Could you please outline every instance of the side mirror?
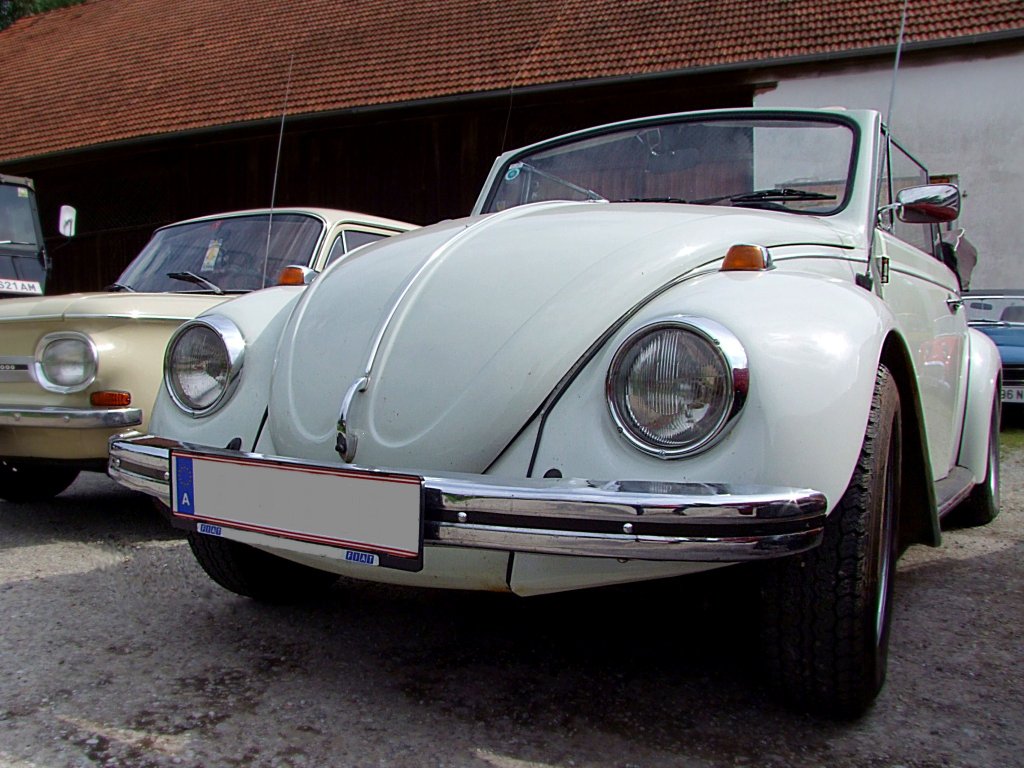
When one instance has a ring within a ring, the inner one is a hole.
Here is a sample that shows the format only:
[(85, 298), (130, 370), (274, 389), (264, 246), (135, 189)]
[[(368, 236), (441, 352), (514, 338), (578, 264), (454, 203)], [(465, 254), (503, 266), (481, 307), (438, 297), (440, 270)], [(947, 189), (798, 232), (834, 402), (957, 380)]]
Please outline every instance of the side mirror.
[(944, 223), (957, 219), (960, 212), (960, 191), (954, 184), (935, 184), (905, 188), (898, 192), (896, 198), (896, 207), (898, 218), (905, 223), (918, 224)]
[(76, 224), (77, 212), (74, 207), (67, 205), (62, 205), (59, 214), (59, 222), (58, 226), (60, 234), (68, 238), (74, 237), (76, 230)]

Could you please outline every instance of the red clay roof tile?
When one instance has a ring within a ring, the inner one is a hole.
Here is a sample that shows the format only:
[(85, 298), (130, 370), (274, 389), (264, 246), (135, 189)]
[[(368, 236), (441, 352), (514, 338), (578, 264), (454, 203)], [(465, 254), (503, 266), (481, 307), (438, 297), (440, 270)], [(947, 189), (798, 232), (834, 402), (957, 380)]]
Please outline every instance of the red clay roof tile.
[[(897, 36), (903, 0), (506, 0), (501, 4), (488, 0), (261, 0), (89, 0), (85, 4), (23, 19), (0, 33), (0, 108), (6, 121), (0, 139), (0, 161), (127, 139), (274, 118), (281, 113), (290, 68), (289, 114), (306, 114), (553, 83), (775, 60), (892, 46)], [(907, 43), (953, 39), (1024, 29), (1024, 3), (1020, 0), (910, 0), (906, 29)]]

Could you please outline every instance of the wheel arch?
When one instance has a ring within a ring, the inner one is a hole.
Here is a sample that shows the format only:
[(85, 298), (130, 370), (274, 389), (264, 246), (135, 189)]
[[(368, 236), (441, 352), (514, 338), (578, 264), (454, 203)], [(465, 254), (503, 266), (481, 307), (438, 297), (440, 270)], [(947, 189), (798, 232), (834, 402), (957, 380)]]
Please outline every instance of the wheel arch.
[(898, 544), (900, 552), (916, 542), (937, 546), (941, 541), (936, 495), (931, 469), (920, 396), (910, 353), (902, 337), (896, 331), (890, 331), (883, 343), (880, 355), (880, 364), (886, 366), (895, 380), (901, 401), (902, 451), (902, 476), (900, 486)]

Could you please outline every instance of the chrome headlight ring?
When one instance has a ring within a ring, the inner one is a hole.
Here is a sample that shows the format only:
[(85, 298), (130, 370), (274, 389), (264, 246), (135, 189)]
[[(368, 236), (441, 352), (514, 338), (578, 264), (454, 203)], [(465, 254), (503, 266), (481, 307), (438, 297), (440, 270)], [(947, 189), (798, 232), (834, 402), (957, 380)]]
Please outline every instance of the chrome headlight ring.
[(164, 360), (164, 380), (166, 389), (179, 409), (195, 418), (207, 416), (215, 412), (227, 402), (237, 385), (243, 365), (245, 345), (244, 337), (234, 322), (220, 315), (211, 315), (186, 322), (173, 335), (167, 345)]
[(37, 344), (34, 356), (34, 372), (37, 383), (46, 390), (62, 394), (68, 394), (82, 391), (91, 385), (95, 379), (98, 368), (98, 354), (95, 344), (89, 336), (76, 332), (55, 332), (44, 335)]
[(713, 446), (729, 431), (745, 402), (749, 387), (748, 357), (738, 338), (721, 324), (703, 317), (678, 315), (654, 321), (638, 329), (623, 342), (613, 357), (606, 379), (606, 395), (613, 420), (620, 433), (640, 451), (665, 460), (695, 455)]

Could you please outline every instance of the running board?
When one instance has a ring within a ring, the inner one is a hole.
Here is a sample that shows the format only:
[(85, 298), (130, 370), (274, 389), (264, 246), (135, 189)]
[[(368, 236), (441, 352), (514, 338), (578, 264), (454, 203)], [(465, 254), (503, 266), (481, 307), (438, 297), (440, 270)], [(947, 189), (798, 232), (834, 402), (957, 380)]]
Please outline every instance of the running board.
[(938, 481), (934, 485), (939, 519), (943, 518), (967, 497), (974, 486), (973, 476), (970, 471), (963, 467), (957, 466), (950, 472), (948, 476)]

